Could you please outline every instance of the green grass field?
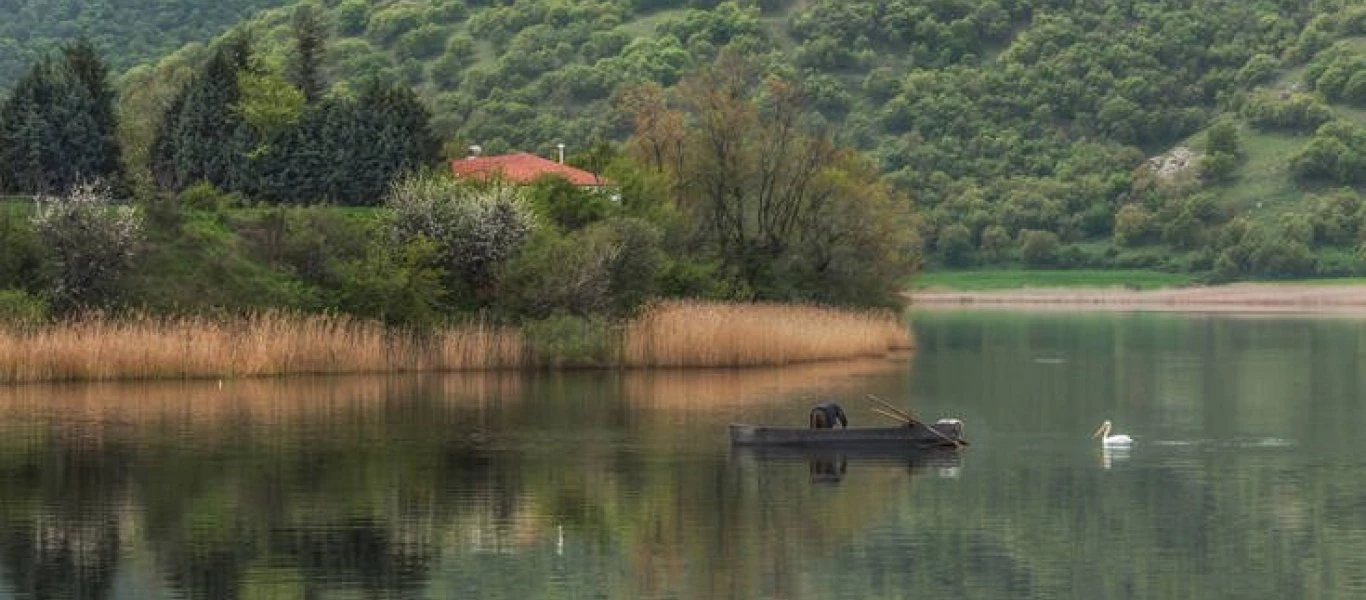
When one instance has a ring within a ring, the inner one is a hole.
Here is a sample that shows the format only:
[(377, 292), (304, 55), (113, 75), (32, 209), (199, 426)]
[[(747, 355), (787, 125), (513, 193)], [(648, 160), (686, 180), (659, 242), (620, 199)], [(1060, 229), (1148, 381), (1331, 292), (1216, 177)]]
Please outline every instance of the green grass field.
[(1246, 160), (1240, 167), (1234, 180), (1227, 184), (1213, 187), (1212, 191), (1220, 198), (1232, 203), (1238, 212), (1258, 221), (1273, 221), (1286, 211), (1298, 208), (1306, 193), (1305, 189), (1295, 184), (1289, 172), (1288, 159), (1308, 143), (1310, 138), (1272, 133), (1261, 133), (1249, 127), (1242, 127), (1240, 133)]
[(984, 269), (976, 270), (933, 271), (917, 275), (910, 282), (911, 289), (939, 289), (963, 291), (977, 291), (1006, 289), (1059, 287), (1088, 288), (1127, 287), (1141, 289), (1151, 289), (1189, 285), (1195, 281), (1191, 275), (1142, 270), (1036, 270), (1014, 269)]

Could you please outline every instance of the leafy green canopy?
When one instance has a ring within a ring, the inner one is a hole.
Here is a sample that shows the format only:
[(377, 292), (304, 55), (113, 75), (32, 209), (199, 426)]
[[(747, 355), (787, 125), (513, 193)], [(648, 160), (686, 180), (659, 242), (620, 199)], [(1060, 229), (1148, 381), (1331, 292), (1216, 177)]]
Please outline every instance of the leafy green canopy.
[[(999, 225), (1014, 243), (1022, 229), (1055, 231), (1063, 242), (1107, 237), (1131, 171), (1144, 158), (1202, 129), (1246, 87), (1265, 83), (1282, 65), (1303, 62), (1361, 27), (1361, 13), (1350, 0), (1232, 2), (1152, 0), (1094, 3), (1047, 0), (834, 0), (747, 2), (521, 0), (483, 4), (446, 0), (376, 4), (347, 0), (312, 12), (302, 22), (327, 23), (333, 32), (322, 68), (341, 91), (372, 77), (414, 85), (433, 108), (432, 130), (453, 150), (477, 143), (491, 153), (512, 150), (547, 151), (558, 141), (580, 148), (600, 139), (623, 140), (631, 128), (618, 104), (624, 92), (648, 81), (670, 87), (729, 47), (802, 88), (824, 121), (837, 126), (842, 140), (873, 153), (883, 171), (927, 209), (962, 197), (985, 207), (970, 229), (976, 243), (988, 225)], [(295, 63), (301, 54), (290, 34), (301, 26), (298, 10), (264, 11), (246, 25), (258, 33), (266, 61)], [(931, 216), (930, 244), (941, 220), (961, 218), (957, 210)]]
[(122, 71), (142, 61), (154, 59), (187, 43), (202, 43), (259, 10), (285, 4), (285, 0), (216, 0), (212, 2), (185, 0), (83, 0), (76, 2), (57, 0), (23, 0), (0, 3), (0, 85), (0, 91), (13, 89), (26, 70), (45, 53), (83, 37), (108, 55), (113, 70)]

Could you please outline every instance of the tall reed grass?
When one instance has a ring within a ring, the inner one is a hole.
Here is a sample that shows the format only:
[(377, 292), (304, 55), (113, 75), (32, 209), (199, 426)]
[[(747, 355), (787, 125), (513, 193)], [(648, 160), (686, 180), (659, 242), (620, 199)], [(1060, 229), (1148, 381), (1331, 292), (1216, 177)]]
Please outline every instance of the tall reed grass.
[(337, 315), (306, 315), (273, 312), (226, 320), (201, 317), (171, 318), (83, 318), (48, 326), (0, 332), (0, 383), (89, 380), (242, 377), (294, 374), (322, 374), (491, 369), (521, 366), (523, 346), (519, 331), (477, 324), (445, 329), (427, 339), (390, 331), (380, 324)]
[[(376, 323), (339, 316), (269, 312), (235, 319), (134, 317), (130, 318), (88, 317), (45, 326), (0, 330), (0, 384), (89, 380), (223, 378), (285, 375), (519, 369), (566, 364), (555, 354), (555, 345), (526, 336), (521, 329), (478, 323), (449, 327), (423, 337), (395, 331)], [(610, 349), (600, 367), (729, 367), (790, 364), (797, 362), (882, 355), (891, 350), (912, 346), (905, 324), (888, 315), (789, 305), (671, 302), (660, 304), (622, 325), (601, 329)]]
[(685, 301), (661, 303), (628, 324), (624, 332), (622, 364), (629, 367), (722, 367), (783, 365), (800, 362), (884, 355), (890, 351), (913, 347), (909, 330), (903, 322), (884, 312), (852, 311), (801, 305), (767, 304), (734, 304)]

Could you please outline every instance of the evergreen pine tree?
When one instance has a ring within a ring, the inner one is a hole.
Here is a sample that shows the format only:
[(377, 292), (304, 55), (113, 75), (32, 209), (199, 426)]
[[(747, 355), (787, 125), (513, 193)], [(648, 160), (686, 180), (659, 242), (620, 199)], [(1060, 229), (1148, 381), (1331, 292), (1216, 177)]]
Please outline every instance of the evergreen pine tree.
[(328, 28), (323, 16), (317, 8), (310, 4), (303, 4), (296, 9), (293, 20), (294, 46), (289, 65), (289, 79), (304, 95), (306, 101), (310, 104), (316, 103), (322, 99), (326, 85), (322, 64), (325, 57)]
[(115, 113), (116, 95), (108, 79), (108, 69), (105, 63), (87, 40), (83, 38), (63, 49), (66, 69), (84, 89), (90, 103), (88, 114), (94, 123), (94, 132), (97, 136), (97, 145), (91, 150), (97, 154), (90, 159), (100, 177), (113, 186), (121, 187), (124, 179), (117, 133), (118, 125)]
[(340, 102), (332, 100), (324, 100), (306, 108), (296, 123), (269, 142), (257, 160), (261, 197), (276, 202), (306, 202), (318, 200), (330, 200), (335, 197), (329, 188), (334, 165), (330, 164), (328, 148), (334, 141), (329, 139), (328, 123)]
[(328, 135), (332, 135), (334, 175), (332, 190), (338, 203), (354, 205), (377, 205), (391, 181), (402, 172), (433, 164), (439, 159), (440, 144), (429, 128), (430, 114), (413, 91), (405, 86), (372, 80), (365, 85), (355, 102), (347, 104), (332, 120)]
[(45, 158), (52, 155), (54, 151), (45, 147), (57, 139), (57, 134), (52, 130), (50, 122), (42, 117), (39, 106), (29, 98), (15, 94), (7, 104), (0, 132), (0, 163), (4, 168), (3, 178), (6, 191), (24, 193), (42, 193), (52, 191), (54, 186), (46, 169)]
[(257, 146), (256, 134), (251, 127), (233, 107), (239, 99), (238, 73), (249, 68), (251, 52), (249, 39), (244, 35), (238, 35), (228, 40), (217, 49), (201, 71), (174, 102), (164, 117), (153, 146), (153, 166), (158, 180), (176, 192), (198, 181), (206, 181), (226, 191), (250, 191), (252, 168), (250, 154)]
[(22, 79), (0, 113), (0, 137), (5, 153), (0, 159), (7, 165), (6, 185), (13, 191), (28, 193), (60, 193), (78, 182), (106, 176), (99, 166), (100, 145), (97, 141), (98, 133), (94, 130), (93, 99), (63, 64), (42, 58)]
[(108, 150), (110, 137), (103, 134), (97, 121), (95, 102), (81, 81), (64, 68), (59, 68), (53, 73), (52, 101), (44, 107), (42, 117), (56, 134), (55, 144), (44, 144), (45, 153), (41, 160), (47, 170), (52, 192), (64, 192), (77, 184), (116, 176), (118, 161), (116, 153), (111, 156)]
[(176, 129), (179, 123), (179, 115), (183, 112), (190, 87), (187, 85), (175, 94), (158, 124), (154, 135), (149, 153), (150, 170), (156, 186), (166, 190), (181, 189), (182, 185), (179, 180), (180, 175), (176, 162)]
[(121, 182), (121, 166), (116, 136), (117, 125), (113, 110), (114, 94), (107, 81), (107, 72), (101, 60), (88, 43), (81, 42), (66, 48), (60, 61), (47, 58), (40, 59), (17, 84), (9, 99), (0, 108), (0, 188), (25, 193), (61, 193), (78, 183), (100, 179), (115, 185)]

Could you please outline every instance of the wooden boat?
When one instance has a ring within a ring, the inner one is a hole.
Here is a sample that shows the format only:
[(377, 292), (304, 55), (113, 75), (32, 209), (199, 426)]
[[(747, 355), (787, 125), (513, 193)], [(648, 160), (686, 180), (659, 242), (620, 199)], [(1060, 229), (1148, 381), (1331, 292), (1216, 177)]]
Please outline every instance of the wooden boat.
[(962, 438), (962, 423), (955, 419), (946, 419), (928, 426), (918, 422), (908, 426), (877, 427), (821, 428), (769, 426), (741, 424), (729, 424), (730, 439), (733, 445), (810, 446), (815, 447), (878, 446), (890, 445), (917, 448), (954, 448), (967, 445), (967, 441)]

